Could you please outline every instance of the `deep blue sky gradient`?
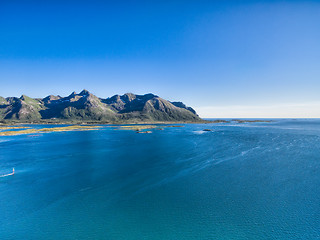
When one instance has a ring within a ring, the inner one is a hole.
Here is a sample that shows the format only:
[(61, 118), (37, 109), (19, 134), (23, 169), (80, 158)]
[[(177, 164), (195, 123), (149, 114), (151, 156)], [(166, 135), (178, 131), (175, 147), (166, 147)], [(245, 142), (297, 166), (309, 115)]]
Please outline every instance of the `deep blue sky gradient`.
[[(132, 92), (141, 94), (151, 92), (170, 100), (180, 100), (194, 107), (205, 117), (223, 116), (224, 111), (231, 106), (248, 109), (268, 107), (270, 117), (281, 116), (269, 106), (294, 106), (299, 105), (318, 106), (320, 85), (320, 1), (314, 1), (70, 1), (11, 1), (1, 0), (0, 8), (0, 96), (19, 96), (23, 93), (32, 97), (43, 97), (49, 94), (69, 95), (73, 90), (81, 91), (84, 87), (100, 97), (106, 97), (119, 93)], [(254, 112), (246, 113), (240, 111), (235, 117), (254, 116)], [(306, 116), (320, 116), (320, 112), (311, 111)], [(300, 116), (294, 109), (288, 116)]]

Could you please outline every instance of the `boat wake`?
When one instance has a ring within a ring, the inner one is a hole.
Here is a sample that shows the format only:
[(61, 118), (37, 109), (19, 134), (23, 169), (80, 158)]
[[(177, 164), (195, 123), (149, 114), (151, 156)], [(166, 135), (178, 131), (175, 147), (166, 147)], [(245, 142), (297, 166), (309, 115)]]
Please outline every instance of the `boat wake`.
[(1, 175), (0, 176), (1, 177), (5, 177), (14, 175), (15, 172), (14, 167), (12, 173)]
[(0, 177), (5, 177), (10, 176), (15, 174), (11, 173), (9, 174), (1, 175)]

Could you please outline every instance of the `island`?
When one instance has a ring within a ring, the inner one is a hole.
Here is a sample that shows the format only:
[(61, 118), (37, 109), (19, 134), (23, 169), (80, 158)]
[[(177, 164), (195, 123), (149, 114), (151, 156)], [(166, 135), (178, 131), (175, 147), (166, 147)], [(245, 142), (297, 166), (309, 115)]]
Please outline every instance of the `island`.
[(199, 117), (194, 109), (181, 102), (175, 102), (169, 101), (151, 93), (142, 95), (138, 95), (131, 93), (127, 93), (123, 95), (117, 95), (107, 98), (99, 98), (86, 90), (82, 90), (78, 95), (75, 91), (66, 97), (51, 95), (44, 98), (33, 98), (23, 95), (20, 97), (0, 97), (0, 122), (3, 125), (12, 125), (24, 123), (39, 124), (112, 124), (167, 123), (202, 123), (207, 122)]

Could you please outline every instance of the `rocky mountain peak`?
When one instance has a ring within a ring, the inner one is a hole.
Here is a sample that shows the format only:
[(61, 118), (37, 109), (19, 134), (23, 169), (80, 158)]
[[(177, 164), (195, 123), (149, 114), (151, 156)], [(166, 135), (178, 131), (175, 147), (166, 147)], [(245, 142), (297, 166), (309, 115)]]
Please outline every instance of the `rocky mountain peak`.
[(76, 96), (77, 95), (75, 91), (73, 91), (68, 97), (68, 98), (72, 98)]
[(21, 95), (20, 99), (24, 101), (26, 101), (30, 99), (31, 98), (25, 95)]
[(46, 103), (50, 103), (52, 101), (59, 100), (61, 97), (60, 96), (50, 95), (46, 97), (42, 100)]
[(125, 93), (124, 95), (120, 96), (121, 100), (122, 100), (126, 103), (133, 101), (135, 98), (136, 100), (136, 95), (132, 93)]
[(80, 96), (84, 96), (92, 94), (87, 90), (86, 89), (82, 90), (79, 94)]

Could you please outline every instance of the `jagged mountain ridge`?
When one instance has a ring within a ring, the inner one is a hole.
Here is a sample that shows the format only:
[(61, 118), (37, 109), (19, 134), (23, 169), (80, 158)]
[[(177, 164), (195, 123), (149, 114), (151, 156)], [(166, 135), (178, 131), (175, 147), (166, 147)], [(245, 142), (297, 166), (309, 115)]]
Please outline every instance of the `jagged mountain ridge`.
[(10, 97), (6, 98), (0, 97), (0, 120), (10, 120), (30, 122), (40, 120), (48, 120), (52, 119), (90, 121), (113, 122), (150, 122), (165, 121), (192, 122), (202, 121), (193, 108), (187, 106), (181, 102), (171, 102), (163, 99), (153, 94), (138, 95), (131, 93), (127, 93), (123, 95), (116, 95), (105, 99), (97, 97), (88, 91), (83, 89), (78, 95), (75, 91), (66, 97), (50, 95), (44, 98), (33, 98), (23, 95), (19, 98), (15, 97)]

